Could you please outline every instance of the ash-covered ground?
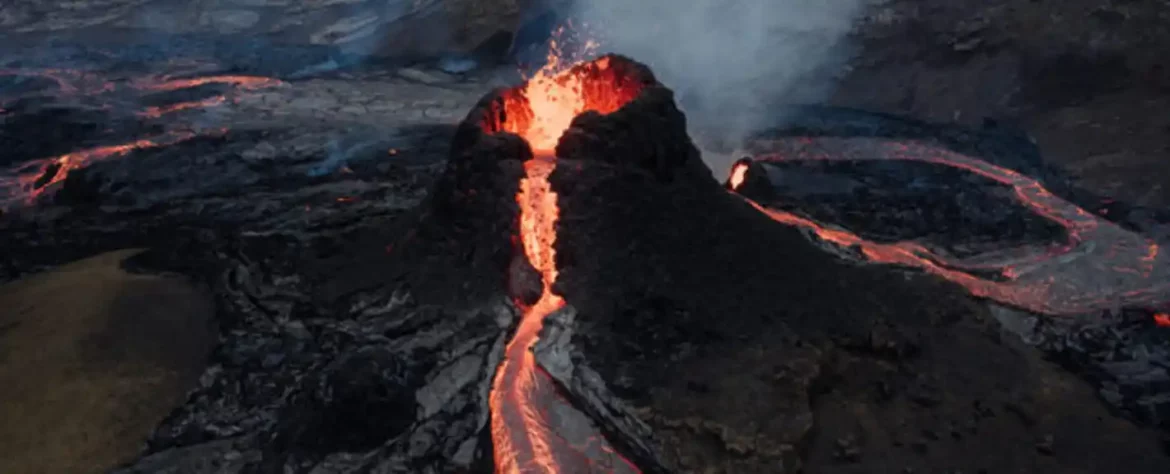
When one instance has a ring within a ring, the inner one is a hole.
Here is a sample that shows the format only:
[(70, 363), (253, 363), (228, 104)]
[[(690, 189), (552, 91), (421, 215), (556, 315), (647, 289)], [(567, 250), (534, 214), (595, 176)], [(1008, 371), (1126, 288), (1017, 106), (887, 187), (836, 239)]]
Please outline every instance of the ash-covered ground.
[[(5, 211), (0, 217), (0, 279), (11, 282), (99, 252), (134, 247), (150, 249), (125, 263), (134, 272), (172, 271), (194, 279), (215, 297), (218, 338), (196, 387), (145, 437), (144, 449), (117, 472), (492, 472), (487, 391), (517, 316), (498, 265), (506, 252), (519, 161), (470, 170), (470, 188), (459, 188), (462, 211), (435, 220), (435, 201), (450, 199), (449, 166), (456, 126), (492, 87), (518, 78), (492, 70), (452, 74), (427, 65), (327, 68), (330, 52), (309, 47), (256, 48), (193, 37), (168, 44), (110, 48), (74, 44), (42, 45), (0, 63), (0, 175)], [(1154, 323), (1157, 299), (1058, 317), (974, 300), (964, 288), (909, 266), (866, 265), (851, 250), (827, 245), (812, 232), (772, 221), (705, 175), (676, 109), (632, 113), (631, 123), (650, 123), (632, 137), (597, 124), (597, 137), (617, 144), (603, 153), (589, 147), (552, 179), (563, 194), (564, 293), (572, 307), (547, 322), (543, 361), (570, 401), (597, 427), (621, 453), (646, 472), (1166, 472), (1170, 395), (1166, 332)], [(958, 258), (1064, 242), (1067, 230), (1025, 208), (1003, 185), (960, 170), (903, 160), (859, 161), (844, 163), (780, 162), (767, 205), (841, 227), (874, 242), (915, 241)], [(1033, 146), (1013, 132), (971, 130), (840, 109), (809, 109), (790, 129), (762, 131), (752, 156), (808, 147), (807, 137), (919, 141), (1023, 173), (1059, 196), (1144, 239), (1162, 242), (1162, 214), (1078, 192), (1040, 159)], [(595, 159), (606, 152), (627, 162)]]

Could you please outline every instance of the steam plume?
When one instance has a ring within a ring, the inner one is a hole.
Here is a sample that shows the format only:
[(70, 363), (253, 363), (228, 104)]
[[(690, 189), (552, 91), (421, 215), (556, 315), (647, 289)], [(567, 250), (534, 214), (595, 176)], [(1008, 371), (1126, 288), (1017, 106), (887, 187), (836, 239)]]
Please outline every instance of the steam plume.
[[(750, 130), (777, 125), (781, 119), (769, 106), (779, 103), (807, 103), (823, 99), (831, 89), (833, 76), (847, 58), (843, 42), (866, 3), (862, 0), (577, 0), (569, 15), (590, 27), (601, 40), (601, 51), (622, 53), (652, 66), (662, 82), (677, 91), (679, 101), (687, 111), (692, 130), (719, 128), (719, 135), (732, 139), (731, 147)], [(717, 176), (726, 176), (731, 161), (709, 157), (707, 164)]]

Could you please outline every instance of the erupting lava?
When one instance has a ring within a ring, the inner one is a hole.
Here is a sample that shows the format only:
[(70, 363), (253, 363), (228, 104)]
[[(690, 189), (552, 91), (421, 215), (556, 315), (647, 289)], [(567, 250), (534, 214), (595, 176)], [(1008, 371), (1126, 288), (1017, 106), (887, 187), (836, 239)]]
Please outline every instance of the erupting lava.
[(746, 178), (746, 174), (751, 164), (745, 159), (736, 162), (731, 169), (728, 183), (731, 190), (738, 190)]
[[(612, 113), (634, 98), (641, 89), (632, 86), (612, 67), (608, 56), (566, 69), (559, 61), (559, 52), (554, 42), (547, 65), (532, 77), (526, 85), (504, 94), (505, 117), (500, 123), (486, 124), (489, 133), (507, 132), (522, 136), (531, 147), (535, 157), (524, 164), (526, 176), (521, 180), (516, 198), (520, 208), (519, 235), (524, 255), (541, 276), (542, 290), (538, 301), (530, 306), (517, 302), (522, 312), (521, 319), (493, 381), (490, 403), (496, 472), (506, 474), (584, 472), (572, 466), (588, 466), (591, 462), (581, 446), (575, 446), (552, 430), (549, 419), (556, 414), (549, 413), (560, 400), (552, 381), (538, 366), (532, 351), (546, 316), (564, 306), (565, 301), (551, 289), (557, 278), (555, 242), (558, 213), (557, 196), (548, 178), (556, 168), (555, 148), (559, 139), (577, 115), (587, 111)], [(639, 472), (628, 461), (620, 460), (622, 472)], [(593, 439), (589, 443), (600, 443), (603, 451), (620, 459), (601, 440)], [(603, 466), (593, 466), (584, 469), (592, 470)]]

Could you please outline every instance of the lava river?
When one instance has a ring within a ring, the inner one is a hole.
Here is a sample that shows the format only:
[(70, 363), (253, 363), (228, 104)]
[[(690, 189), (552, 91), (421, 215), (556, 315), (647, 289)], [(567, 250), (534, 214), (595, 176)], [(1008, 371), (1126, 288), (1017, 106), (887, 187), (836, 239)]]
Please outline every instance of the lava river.
[[(608, 64), (605, 59), (568, 70), (559, 67), (556, 54), (551, 54), (549, 64), (530, 79), (518, 96), (508, 98), (510, 117), (525, 117), (502, 124), (503, 130), (523, 137), (532, 148), (535, 158), (524, 163), (526, 174), (521, 181), (516, 199), (519, 205), (519, 237), (524, 255), (541, 276), (542, 291), (538, 301), (530, 306), (518, 303), (522, 313), (517, 329), (506, 347), (504, 358), (495, 375), (490, 399), (491, 427), (496, 472), (501, 474), (614, 472), (629, 473), (640, 472), (634, 465), (616, 453), (587, 417), (564, 400), (551, 378), (538, 365), (532, 350), (538, 339), (543, 319), (566, 304), (552, 289), (558, 275), (555, 246), (557, 236), (558, 202), (549, 178), (558, 165), (554, 149), (559, 138), (578, 114), (591, 110), (606, 114), (615, 111), (632, 97), (619, 100), (613, 95), (602, 97), (585, 92), (586, 69), (605, 70)], [(512, 107), (527, 107), (519, 113)]]
[[(1020, 173), (985, 161), (925, 144), (866, 138), (794, 138), (757, 145), (754, 161), (762, 162), (766, 171), (768, 162), (901, 160), (925, 162), (965, 170), (1009, 187), (1018, 202), (1034, 213), (1062, 226), (1067, 232), (1067, 241), (1055, 246), (1017, 249), (959, 259), (912, 241), (886, 243), (870, 241), (851, 231), (822, 224), (807, 218), (749, 201), (756, 208), (778, 222), (807, 229), (823, 240), (841, 248), (858, 248), (867, 261), (915, 267), (961, 285), (974, 295), (1043, 314), (1056, 315), (1089, 314), (1126, 307), (1161, 309), (1170, 299), (1170, 260), (1155, 241), (1091, 213), (1049, 191), (1038, 181)], [(732, 168), (728, 184), (736, 190), (744, 181), (749, 166), (743, 161)], [(1160, 325), (1170, 325), (1170, 317), (1158, 313), (1153, 320)], [(994, 279), (982, 275), (995, 274)]]
[[(145, 107), (133, 114), (143, 122), (184, 111), (202, 110), (233, 102), (239, 94), (283, 85), (278, 79), (259, 76), (237, 75), (194, 75), (207, 66), (199, 63), (184, 65), (177, 61), (166, 66), (178, 68), (174, 73), (122, 78), (107, 77), (100, 72), (68, 69), (0, 68), (0, 78), (16, 78), (43, 85), (52, 84), (54, 98), (63, 106), (75, 106), (80, 108), (119, 111), (140, 106), (143, 96), (181, 91), (209, 85), (223, 87), (225, 92), (198, 99)], [(170, 121), (164, 131), (151, 136), (75, 150), (68, 153), (16, 163), (5, 169), (0, 169), (0, 211), (32, 203), (67, 177), (69, 173), (95, 162), (127, 155), (137, 150), (166, 147), (198, 137), (222, 135), (225, 131), (219, 128), (201, 128), (197, 130), (181, 121)], [(33, 95), (46, 92), (40, 87), (13, 94), (0, 95), (0, 104), (21, 99), (27, 94)], [(7, 112), (0, 106), (0, 115)]]

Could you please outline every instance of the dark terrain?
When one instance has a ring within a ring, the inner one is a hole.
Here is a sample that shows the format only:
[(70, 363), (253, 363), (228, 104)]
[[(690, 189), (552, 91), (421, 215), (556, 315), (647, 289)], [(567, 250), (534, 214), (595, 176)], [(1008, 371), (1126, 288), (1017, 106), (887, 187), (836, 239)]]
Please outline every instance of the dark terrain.
[[(525, 2), (316, 2), (78, 2), (65, 6), (24, 0), (1, 6), (0, 81), (0, 299), (23, 309), (0, 314), (0, 377), (28, 383), (2, 400), (22, 416), (1, 437), (0, 458), (16, 459), (12, 472), (84, 472), (96, 465), (121, 473), (196, 472), (493, 472), (487, 393), (519, 314), (515, 278), (516, 187), (529, 153), (518, 137), (482, 134), (477, 127), (494, 87), (518, 82), (512, 66), (496, 67), (509, 43), (506, 33), (541, 12)], [(1076, 314), (1042, 314), (1002, 301), (974, 298), (966, 288), (907, 266), (869, 264), (857, 247), (834, 246), (807, 229), (775, 222), (747, 200), (844, 228), (874, 242), (920, 242), (962, 258), (1060, 245), (1067, 229), (1020, 205), (1010, 188), (956, 168), (899, 160), (755, 164), (752, 189), (733, 194), (712, 179), (668, 89), (659, 86), (615, 114), (579, 117), (561, 148), (552, 187), (560, 194), (557, 289), (570, 305), (547, 319), (536, 357), (575, 410), (610, 443), (645, 472), (808, 473), (934, 472), (1165, 473), (1170, 467), (1170, 328), (1155, 327), (1163, 254), (1139, 266), (1096, 272), (1111, 243), (1094, 241), (1055, 268), (1060, 279), (1101, 283), (1102, 303)], [(1166, 119), (1168, 73), (1156, 52), (1170, 50), (1167, 2), (1074, 2), (876, 5), (856, 33), (860, 47), (830, 105), (778, 110), (788, 123), (753, 134), (746, 151), (833, 150), (834, 139), (919, 144), (1021, 172), (1120, 236), (1170, 246)], [(85, 382), (102, 404), (76, 394), (52, 401), (63, 409), (40, 415), (35, 405), (56, 381)], [(21, 359), (40, 346), (55, 357), (30, 374)], [(124, 254), (68, 264), (101, 253), (140, 246), (149, 250), (123, 261)], [(49, 450), (49, 436), (82, 440), (64, 450)], [(762, 180), (760, 167), (771, 167), (790, 182)], [(1108, 294), (1112, 288), (1136, 288), (1149, 297)]]
[(1170, 206), (1170, 169), (1166, 165), (1170, 150), (1170, 116), (1163, 112), (1170, 106), (1170, 67), (1163, 52), (1170, 48), (1170, 32), (1161, 26), (1170, 20), (1170, 3), (1165, 1), (1093, 0), (1050, 1), (922, 2), (891, 0), (873, 9), (857, 32), (861, 44), (833, 99), (833, 104), (904, 114), (930, 120), (976, 124), (988, 119), (1009, 123), (1032, 134), (1048, 161), (1069, 171), (1088, 188), (1116, 199), (1162, 207)]

